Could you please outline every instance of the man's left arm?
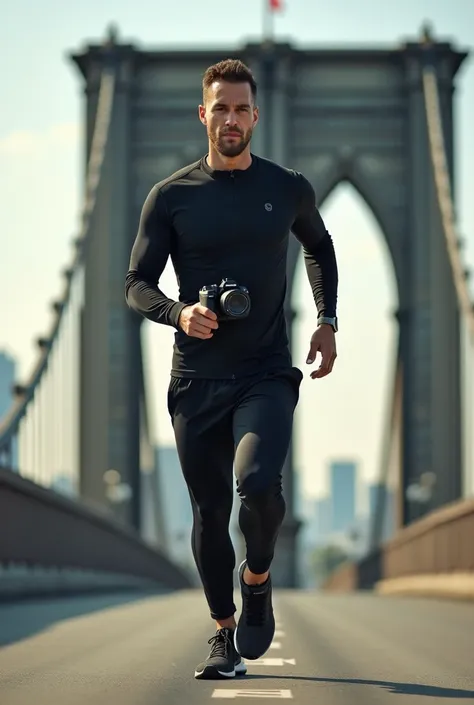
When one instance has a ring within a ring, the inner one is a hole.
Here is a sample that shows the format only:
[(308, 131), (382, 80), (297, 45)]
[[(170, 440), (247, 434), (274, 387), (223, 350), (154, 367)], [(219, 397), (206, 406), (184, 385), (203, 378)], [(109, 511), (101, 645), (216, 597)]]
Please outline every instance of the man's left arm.
[(310, 374), (312, 378), (322, 378), (331, 372), (337, 355), (335, 339), (337, 307), (338, 281), (338, 270), (336, 257), (332, 239), (316, 206), (316, 199), (314, 189), (307, 179), (297, 173), (299, 197), (299, 210), (292, 227), (292, 231), (303, 247), (303, 255), (308, 278), (310, 283), (318, 315), (318, 326), (311, 339), (310, 348), (307, 360), (309, 364), (314, 362), (317, 352), (321, 353), (321, 363), (318, 369)]

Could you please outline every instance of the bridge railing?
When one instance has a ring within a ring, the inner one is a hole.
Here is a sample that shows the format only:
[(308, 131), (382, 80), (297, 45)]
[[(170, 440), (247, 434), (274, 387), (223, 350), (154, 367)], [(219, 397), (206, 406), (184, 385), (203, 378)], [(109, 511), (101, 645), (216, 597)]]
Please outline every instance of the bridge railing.
[(429, 578), (434, 583), (439, 576), (474, 574), (474, 498), (460, 501), (434, 511), (425, 517), (400, 530), (394, 538), (376, 549), (358, 563), (348, 563), (343, 565), (330, 576), (323, 587), (328, 591), (348, 591), (393, 585), (394, 591), (397, 586), (409, 585), (408, 578)]
[(64, 274), (65, 283), (61, 297), (53, 304), (54, 316), (49, 332), (38, 340), (39, 355), (26, 383), (15, 386), (12, 406), (0, 423), (0, 468), (12, 469), (39, 484), (75, 495), (78, 490), (78, 450), (80, 359), (80, 314), (83, 292), (83, 257), (94, 214), (113, 110), (116, 77), (113, 63), (106, 64), (102, 72), (98, 98), (98, 104), (86, 176), (86, 187), (80, 232), (74, 243), (74, 255)]

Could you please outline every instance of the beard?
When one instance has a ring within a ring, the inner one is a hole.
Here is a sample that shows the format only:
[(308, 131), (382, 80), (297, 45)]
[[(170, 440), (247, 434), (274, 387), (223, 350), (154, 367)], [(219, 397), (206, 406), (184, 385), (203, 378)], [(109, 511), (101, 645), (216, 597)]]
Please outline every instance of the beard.
[(252, 135), (252, 127), (245, 133), (234, 128), (231, 132), (239, 132), (240, 136), (239, 140), (234, 139), (231, 143), (226, 137), (226, 131), (217, 133), (218, 132), (209, 133), (209, 138), (215, 149), (222, 155), (226, 157), (237, 157), (244, 151), (250, 142)]

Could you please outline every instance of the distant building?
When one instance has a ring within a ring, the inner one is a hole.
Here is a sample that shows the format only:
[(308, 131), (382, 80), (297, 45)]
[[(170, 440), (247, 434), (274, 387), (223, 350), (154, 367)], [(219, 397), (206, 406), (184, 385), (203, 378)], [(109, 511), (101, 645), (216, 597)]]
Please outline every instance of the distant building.
[(16, 370), (16, 362), (13, 357), (2, 351), (0, 351), (0, 420), (4, 416), (11, 406), (12, 402), (12, 388), (15, 382)]
[(349, 531), (355, 526), (356, 520), (357, 484), (357, 464), (352, 461), (332, 461), (329, 468), (331, 529), (331, 533), (344, 533)]
[[(16, 379), (16, 361), (12, 356), (3, 351), (0, 351), (0, 420), (2, 420), (10, 408), (13, 400), (12, 395), (12, 388)], [(16, 438), (14, 439), (11, 450), (11, 465), (10, 469), (17, 470), (18, 466), (18, 451)]]
[(302, 472), (297, 468), (295, 466), (293, 476), (293, 511), (296, 518), (300, 520), (307, 514), (308, 508), (307, 498), (305, 494)]
[(193, 570), (194, 562), (191, 547), (191, 532), (193, 520), (191, 505), (188, 490), (182, 472), (176, 448), (172, 446), (161, 446), (156, 449), (158, 474), (159, 478), (160, 507), (164, 514), (163, 518), (167, 549), (171, 559)]
[(382, 523), (382, 529), (380, 539), (384, 541), (388, 540), (393, 534), (395, 530), (395, 512), (396, 494), (384, 485), (377, 483), (368, 484), (369, 506), (369, 531), (371, 531), (376, 511), (378, 511), (379, 507), (378, 503), (381, 502), (380, 510), (383, 510), (384, 517)]
[(331, 516), (332, 508), (332, 498), (328, 496), (322, 496), (317, 499), (315, 503), (315, 519), (317, 539), (319, 542), (323, 542), (327, 541), (330, 535), (332, 526)]

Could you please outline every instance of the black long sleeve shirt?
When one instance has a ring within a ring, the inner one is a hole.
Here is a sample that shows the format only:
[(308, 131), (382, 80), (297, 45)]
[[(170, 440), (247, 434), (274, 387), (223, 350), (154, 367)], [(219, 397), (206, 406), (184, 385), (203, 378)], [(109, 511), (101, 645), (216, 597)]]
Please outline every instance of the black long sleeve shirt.
[[(137, 235), (132, 250), (125, 286), (126, 301), (131, 308), (147, 319), (176, 328), (171, 371), (173, 376), (211, 378), (236, 378), (259, 371), (292, 364), (287, 335), (284, 308), (288, 240), (291, 230), (302, 245), (306, 269), (318, 314), (331, 317), (336, 315), (338, 272), (333, 243), (316, 206), (314, 188), (300, 173), (280, 166), (269, 160), (252, 155), (252, 165), (246, 170), (212, 170), (204, 157), (197, 162), (178, 171), (152, 188), (143, 206)], [(179, 328), (178, 321), (182, 309), (187, 305), (197, 303), (202, 285), (218, 284), (227, 277), (248, 288), (251, 300), (251, 311), (246, 319), (221, 322), (212, 339), (204, 340), (188, 336)], [(179, 284), (179, 302), (168, 298), (158, 286), (160, 278), (170, 256)]]

